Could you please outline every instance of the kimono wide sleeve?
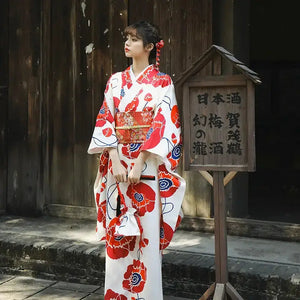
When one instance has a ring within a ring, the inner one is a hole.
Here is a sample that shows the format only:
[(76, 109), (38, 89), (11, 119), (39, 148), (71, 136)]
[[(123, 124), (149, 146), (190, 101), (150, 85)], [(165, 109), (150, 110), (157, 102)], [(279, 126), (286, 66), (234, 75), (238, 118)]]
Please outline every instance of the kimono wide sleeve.
[(117, 147), (118, 143), (115, 131), (114, 111), (113, 92), (112, 94), (111, 77), (107, 83), (106, 88), (104, 94), (104, 100), (97, 117), (95, 126), (91, 141), (88, 149), (88, 153), (91, 154), (103, 152), (104, 148), (109, 147)]
[(147, 134), (146, 140), (141, 149), (155, 154), (159, 161), (158, 173), (160, 196), (162, 207), (161, 242), (161, 249), (165, 249), (169, 244), (173, 236), (174, 232), (180, 223), (183, 214), (181, 208), (182, 203), (185, 191), (185, 180), (174, 171), (178, 165), (181, 156), (182, 148), (182, 141), (178, 107), (175, 95), (174, 85), (172, 83), (165, 88), (156, 107), (152, 124)]

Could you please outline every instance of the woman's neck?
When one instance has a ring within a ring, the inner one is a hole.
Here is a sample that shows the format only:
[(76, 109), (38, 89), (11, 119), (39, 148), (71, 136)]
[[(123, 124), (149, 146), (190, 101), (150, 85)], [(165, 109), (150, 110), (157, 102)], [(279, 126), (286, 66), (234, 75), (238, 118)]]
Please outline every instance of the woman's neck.
[(148, 65), (149, 67), (149, 62), (148, 58), (146, 59), (133, 59), (132, 69), (135, 76), (136, 76), (142, 72)]

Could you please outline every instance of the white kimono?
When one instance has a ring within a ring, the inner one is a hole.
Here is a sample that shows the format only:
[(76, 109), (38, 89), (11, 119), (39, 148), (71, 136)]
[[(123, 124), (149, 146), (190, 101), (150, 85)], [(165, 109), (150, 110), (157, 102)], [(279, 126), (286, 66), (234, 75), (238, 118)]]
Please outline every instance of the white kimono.
[[(162, 300), (161, 250), (168, 246), (181, 219), (181, 206), (185, 189), (185, 182), (175, 171), (180, 158), (182, 149), (179, 116), (173, 83), (168, 75), (159, 72), (154, 66), (150, 65), (139, 75), (135, 77), (130, 66), (123, 72), (113, 74), (107, 83), (104, 101), (98, 115), (94, 131), (88, 151), (89, 154), (101, 153), (99, 167), (95, 185), (95, 194), (97, 213), (97, 234), (100, 240), (106, 240), (105, 300), (111, 299), (126, 300)], [(143, 143), (119, 143), (116, 135), (115, 118), (115, 113), (127, 111), (153, 111), (153, 120)], [(113, 147), (117, 148), (121, 162), (127, 168), (129, 172), (141, 150), (152, 152), (144, 165), (142, 175), (154, 175), (155, 180), (141, 180), (139, 184), (116, 183), (112, 173), (112, 165), (105, 147)], [(140, 231), (138, 235), (124, 235), (116, 234), (116, 227), (120, 230), (120, 216), (117, 216), (117, 197), (121, 193), (127, 207), (134, 212), (137, 219)]]

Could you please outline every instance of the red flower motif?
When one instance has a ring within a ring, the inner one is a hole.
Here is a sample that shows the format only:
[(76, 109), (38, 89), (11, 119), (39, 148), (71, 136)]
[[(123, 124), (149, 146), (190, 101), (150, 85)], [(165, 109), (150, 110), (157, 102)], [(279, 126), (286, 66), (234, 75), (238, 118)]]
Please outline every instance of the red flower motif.
[(166, 121), (163, 115), (162, 113), (161, 115), (161, 107), (154, 119), (151, 127), (148, 132), (146, 136), (146, 140), (142, 148), (142, 150), (145, 150), (150, 149), (156, 146), (160, 141), (164, 134), (165, 127)]
[(104, 125), (105, 123), (102, 121), (109, 121), (111, 124), (114, 120), (114, 117), (113, 117), (107, 104), (107, 102), (105, 98), (97, 116), (96, 125), (96, 126), (100, 127)]
[(167, 159), (168, 159), (171, 165), (172, 170), (176, 169), (177, 165), (178, 166), (180, 158), (181, 158), (182, 150), (182, 138), (180, 135), (180, 139), (179, 143), (175, 144), (171, 152), (167, 155)]
[(107, 151), (106, 151), (102, 153), (99, 158), (99, 171), (103, 177), (104, 176), (107, 174), (108, 169), (108, 165), (109, 155)]
[(113, 259), (117, 259), (126, 257), (129, 253), (129, 251), (133, 251), (135, 244), (136, 240), (136, 236), (115, 236), (115, 227), (119, 219), (116, 217), (111, 220), (107, 229), (106, 238), (106, 250), (109, 257)]
[(178, 128), (180, 127), (179, 113), (178, 106), (176, 105), (174, 105), (171, 111), (171, 119), (175, 126)]
[(97, 117), (96, 124), (95, 126), (97, 127), (101, 127), (105, 125), (104, 124), (106, 123), (106, 120), (102, 119), (98, 119)]
[(129, 144), (125, 144), (123, 145), (121, 150), (123, 155), (128, 158), (130, 159), (134, 159), (137, 158), (140, 152), (141, 144), (137, 143), (133, 143)]
[(110, 128), (106, 128), (102, 130), (103, 135), (106, 137), (108, 137), (112, 135), (112, 129)]
[(138, 293), (142, 291), (143, 291), (144, 287), (146, 281), (147, 269), (141, 261), (137, 260), (133, 260), (133, 264), (129, 265), (127, 268), (127, 270), (124, 275), (123, 286), (123, 288), (131, 292), (132, 293)]
[(129, 111), (136, 111), (137, 108), (139, 104), (139, 98), (138, 98), (143, 91), (143, 90), (142, 88), (139, 92), (130, 103), (126, 106), (125, 110), (126, 112)]
[(158, 169), (159, 170), (158, 173), (159, 180), (160, 196), (163, 197), (169, 197), (173, 195), (176, 191), (180, 185), (178, 178), (177, 178), (168, 172), (164, 164), (161, 164)]
[(174, 232), (170, 226), (166, 223), (162, 221), (161, 227), (160, 230), (160, 250), (162, 250), (166, 248), (170, 243), (173, 236)]
[(114, 104), (115, 108), (119, 108), (118, 107), (120, 103), (120, 99), (116, 97), (113, 97)]
[(155, 193), (153, 189), (148, 185), (142, 182), (141, 182), (137, 184), (133, 184), (129, 185), (127, 192), (127, 196), (132, 200), (132, 205), (137, 211), (139, 215), (140, 216), (144, 216), (146, 212), (150, 212), (154, 209), (155, 201)]
[(115, 293), (113, 290), (109, 289), (108, 289), (105, 295), (104, 300), (127, 300), (127, 297), (121, 294)]
[(123, 90), (124, 86), (127, 86), (128, 89), (130, 89), (132, 85), (132, 81), (130, 75), (130, 67), (129, 67), (123, 72), (122, 73), (122, 87), (121, 87)]
[(137, 80), (138, 83), (142, 83), (151, 84), (155, 87), (161, 86), (162, 88), (171, 84), (171, 79), (169, 75), (162, 73), (161, 73), (156, 69), (155, 69), (153, 65), (148, 68), (145, 71)]
[(147, 93), (144, 98), (144, 100), (148, 102), (152, 100), (153, 98), (151, 94), (152, 93)]
[[(103, 223), (103, 227), (106, 228), (106, 200), (102, 201), (104, 202), (99, 203), (99, 199), (98, 198), (97, 209), (98, 207), (97, 218), (98, 222)], [(98, 194), (97, 195), (98, 197)]]

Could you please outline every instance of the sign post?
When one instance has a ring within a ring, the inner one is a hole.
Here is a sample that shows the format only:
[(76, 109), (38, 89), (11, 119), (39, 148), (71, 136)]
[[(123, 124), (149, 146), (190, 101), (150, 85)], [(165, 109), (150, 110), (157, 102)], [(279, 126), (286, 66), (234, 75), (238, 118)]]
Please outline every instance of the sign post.
[[(224, 187), (235, 175), (239, 171), (255, 171), (255, 134), (254, 111), (254, 84), (261, 83), (256, 73), (248, 68), (225, 49), (213, 44), (200, 58), (200, 59), (177, 80), (176, 84), (183, 84), (184, 110), (184, 170), (198, 170), (213, 187), (215, 235), (215, 281), (202, 296), (200, 300), (209, 299), (213, 294), (213, 300), (227, 299), (227, 295), (233, 300), (239, 300), (243, 299), (228, 281), (227, 250), (226, 205)], [(236, 71), (229, 74), (222, 74), (222, 66), (225, 60)], [(201, 75), (201, 70), (210, 63), (213, 76)], [(224, 172), (228, 172), (225, 177)], [(209, 171), (213, 172), (212, 176)]]

